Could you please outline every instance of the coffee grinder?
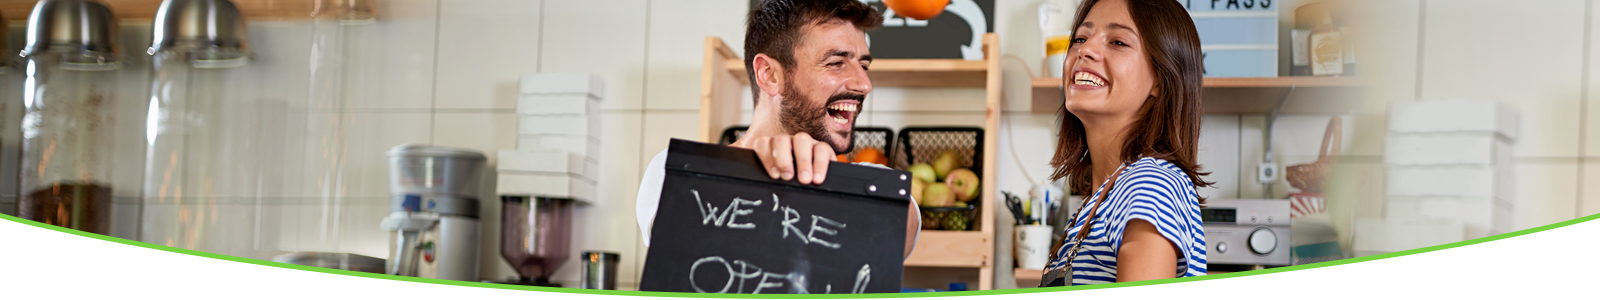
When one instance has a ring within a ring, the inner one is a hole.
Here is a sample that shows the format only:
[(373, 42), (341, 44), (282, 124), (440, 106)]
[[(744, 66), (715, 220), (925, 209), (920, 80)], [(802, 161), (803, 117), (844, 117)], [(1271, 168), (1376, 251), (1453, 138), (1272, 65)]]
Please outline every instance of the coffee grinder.
[(391, 214), (381, 223), (382, 229), (395, 232), (396, 236), (386, 270), (387, 274), (452, 280), (473, 281), (478, 280), (479, 206), (478, 195), (481, 191), (481, 177), (487, 157), (480, 151), (420, 145), (399, 145), (388, 151), (391, 170)]
[(571, 258), (571, 230), (573, 218), (573, 210), (577, 203), (571, 199), (533, 196), (527, 195), (501, 195), (502, 204), (501, 253), (504, 258), (518, 273), (517, 281), (496, 283), (533, 286), (560, 287), (562, 286), (550, 280), (557, 270)]

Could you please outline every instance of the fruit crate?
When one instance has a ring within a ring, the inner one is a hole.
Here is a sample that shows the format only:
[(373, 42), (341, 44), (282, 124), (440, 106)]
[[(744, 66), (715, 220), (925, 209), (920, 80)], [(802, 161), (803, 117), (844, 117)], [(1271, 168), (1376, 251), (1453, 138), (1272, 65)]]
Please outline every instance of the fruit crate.
[[(982, 174), (984, 129), (974, 127), (907, 127), (902, 129), (897, 137), (897, 148), (892, 152), (890, 159), (892, 165), (897, 169), (904, 170), (917, 163), (930, 163), (943, 151), (954, 151), (962, 160), (960, 164), (971, 170), (981, 178)], [(977, 203), (981, 203), (982, 198), (977, 198), (963, 207), (921, 207), (923, 230), (953, 230), (958, 231), (975, 230), (974, 225), (978, 218)], [(982, 182), (984, 186), (992, 182)]]
[[(877, 148), (883, 151), (887, 157), (895, 144), (894, 133), (892, 129), (880, 127), (857, 127), (852, 135), (855, 145), (855, 150), (866, 148)], [(723, 145), (729, 145), (736, 141), (748, 130), (748, 126), (734, 126), (724, 130), (718, 142)]]
[(983, 151), (984, 129), (976, 127), (906, 127), (901, 130), (897, 138), (897, 147), (890, 155), (891, 166), (897, 169), (905, 170), (915, 163), (931, 163), (942, 151), (953, 150), (963, 159), (961, 163), (980, 177), (983, 177)]

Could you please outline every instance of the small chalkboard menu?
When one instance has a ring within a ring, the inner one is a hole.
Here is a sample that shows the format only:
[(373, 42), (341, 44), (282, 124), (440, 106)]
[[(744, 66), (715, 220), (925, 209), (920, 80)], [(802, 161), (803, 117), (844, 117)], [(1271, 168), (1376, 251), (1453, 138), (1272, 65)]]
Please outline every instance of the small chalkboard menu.
[(763, 294), (890, 293), (900, 292), (903, 265), (910, 183), (908, 172), (833, 162), (823, 185), (802, 185), (793, 181), (772, 180), (766, 174), (754, 152), (750, 150), (674, 139), (669, 146), (661, 199), (650, 235), (652, 239), (640, 287), (644, 291)]

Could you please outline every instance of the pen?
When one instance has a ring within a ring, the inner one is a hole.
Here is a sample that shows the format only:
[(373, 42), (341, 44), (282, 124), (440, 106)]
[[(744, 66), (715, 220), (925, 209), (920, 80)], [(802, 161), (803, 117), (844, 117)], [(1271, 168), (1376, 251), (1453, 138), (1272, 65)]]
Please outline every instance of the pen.
[(1034, 199), (1034, 226), (1046, 219), (1045, 218), (1045, 206), (1045, 201), (1048, 201), (1048, 199)]
[(1044, 194), (1045, 198), (1044, 200), (1045, 214), (1043, 219), (1046, 224), (1052, 223), (1050, 219), (1055, 215), (1051, 209), (1051, 198), (1050, 192), (1047, 188)]

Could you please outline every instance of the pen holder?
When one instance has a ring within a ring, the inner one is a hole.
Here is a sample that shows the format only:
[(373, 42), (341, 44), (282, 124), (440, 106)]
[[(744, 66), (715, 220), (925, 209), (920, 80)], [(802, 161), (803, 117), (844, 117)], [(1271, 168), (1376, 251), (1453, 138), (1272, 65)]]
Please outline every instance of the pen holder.
[(1032, 270), (1042, 270), (1048, 262), (1051, 242), (1054, 234), (1051, 225), (1020, 225), (1015, 227), (1015, 258), (1020, 268)]

